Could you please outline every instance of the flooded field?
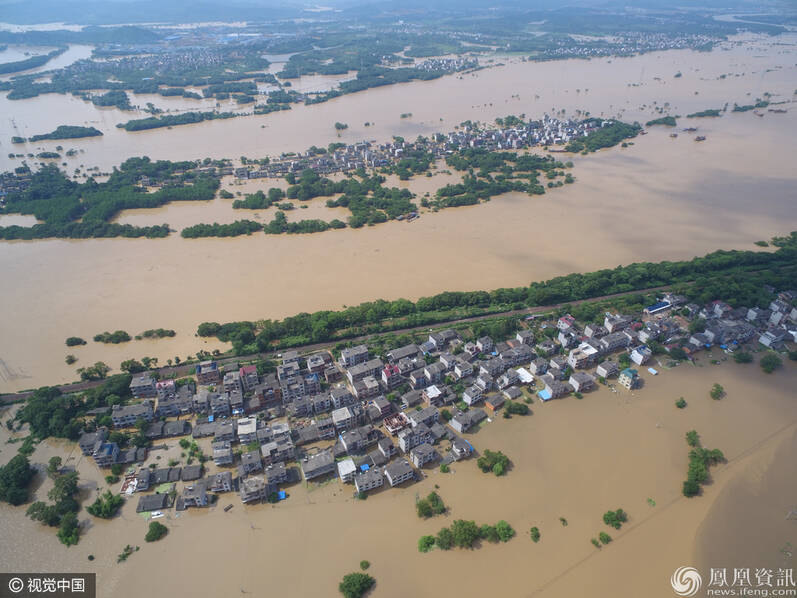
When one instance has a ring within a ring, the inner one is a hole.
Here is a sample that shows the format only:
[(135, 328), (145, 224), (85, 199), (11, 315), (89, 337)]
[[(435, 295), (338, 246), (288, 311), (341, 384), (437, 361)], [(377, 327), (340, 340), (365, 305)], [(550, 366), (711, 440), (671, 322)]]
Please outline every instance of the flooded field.
[[(709, 355), (702, 355), (698, 367), (685, 365), (653, 377), (643, 371), (644, 387), (633, 392), (598, 389), (583, 398), (532, 404), (532, 416), (495, 419), (467, 438), (479, 449), (501, 450), (512, 459), (512, 467), (505, 477), (481, 474), (473, 459), (455, 464), (448, 475), (427, 468), (426, 479), (405, 488), (379, 491), (364, 501), (353, 500), (351, 487), (334, 480), (323, 485), (287, 487), (289, 499), (277, 505), (242, 506), (236, 496), (222, 496), (214, 508), (178, 515), (171, 511), (163, 521), (171, 530), (165, 540), (153, 545), (143, 543), (147, 522), (134, 513), (136, 499), (128, 501), (120, 517), (108, 522), (96, 520), (81, 511), (80, 520), (90, 520), (78, 546), (67, 549), (58, 544), (54, 532), (24, 518), (23, 509), (0, 505), (0, 526), (5, 534), (0, 559), (10, 571), (33, 561), (42, 569), (99, 572), (100, 595), (137, 596), (141, 590), (140, 580), (167, 563), (170, 570), (190, 573), (160, 575), (148, 591), (157, 597), (195, 593), (223, 596), (258, 592), (264, 586), (277, 595), (332, 596), (341, 577), (366, 558), (377, 581), (374, 596), (478, 595), (568, 597), (590, 593), (601, 596), (672, 596), (669, 576), (679, 565), (703, 566), (704, 547), (721, 547), (722, 555), (710, 554), (711, 566), (732, 566), (733, 557), (751, 568), (789, 536), (782, 520), (793, 500), (793, 460), (797, 406), (793, 400), (797, 369), (791, 361), (773, 375), (764, 375), (756, 365), (708, 365)], [(485, 544), (475, 551), (417, 552), (417, 539), (461, 518), (492, 524), (505, 518), (519, 534), (507, 544)], [(690, 428), (699, 431), (703, 446), (722, 449), (729, 462), (712, 469), (712, 478), (698, 498), (686, 499), (680, 493), (686, 473), (688, 447), (683, 436)], [(39, 463), (68, 450), (90, 496), (101, 475), (74, 447), (59, 442), (39, 446), (32, 460)], [(444, 516), (422, 521), (415, 516), (414, 501), (436, 488), (451, 510)], [(757, 528), (760, 539), (731, 531), (727, 518), (742, 513), (755, 525), (762, 517), (781, 522), (777, 529)], [(620, 531), (608, 530), (601, 520), (604, 511), (620, 507), (630, 515)], [(607, 529), (615, 541), (598, 551), (588, 540)], [(116, 564), (116, 556), (127, 543), (142, 546), (126, 563)], [(715, 381), (723, 385), (728, 395), (720, 401), (709, 399), (709, 389)], [(748, 481), (751, 470), (766, 490), (762, 504)], [(16, 450), (15, 445), (1, 444), (0, 462), (6, 462)], [(529, 527), (538, 526), (542, 537), (537, 545), (529, 539)], [(162, 454), (161, 463), (175, 453), (176, 440), (165, 441), (171, 448)], [(677, 410), (673, 403), (681, 395), (688, 401), (687, 409)], [(235, 507), (226, 514), (223, 509), (229, 502)], [(3, 425), (0, 441), (9, 436)]]
[[(193, 337), (199, 322), (282, 317), (302, 311), (336, 308), (378, 298), (414, 298), (447, 290), (489, 289), (638, 261), (688, 258), (721, 248), (754, 248), (753, 242), (797, 229), (793, 159), (797, 129), (794, 92), (797, 35), (732, 43), (710, 53), (670, 52), (631, 58), (531, 63), (508, 57), (506, 65), (463, 76), (375, 89), (284, 113), (129, 134), (114, 127), (129, 116), (115, 109), (100, 110), (71, 96), (49, 95), (17, 103), (0, 98), (0, 144), (14, 134), (41, 133), (62, 124), (90, 124), (106, 131), (105, 137), (60, 142), (84, 150), (73, 161), (106, 169), (132, 155), (168, 158), (263, 156), (339, 141), (378, 140), (450, 130), (465, 118), (487, 120), (513, 112), (535, 118), (553, 110), (611, 115), (644, 122), (656, 116), (655, 107), (669, 102), (675, 115), (751, 101), (768, 91), (787, 113), (727, 113), (716, 119), (680, 119), (677, 139), (664, 127), (652, 127), (629, 146), (572, 158), (576, 183), (534, 198), (510, 193), (483, 205), (425, 213), (419, 220), (309, 235), (252, 236), (229, 239), (181, 239), (177, 233), (165, 239), (51, 240), (3, 243), (0, 252), (0, 340), (0, 392), (75, 380), (75, 368), (103, 360), (115, 369), (123, 359), (151, 356), (164, 361), (221, 346)], [(141, 225), (168, 223), (176, 230), (201, 222), (230, 222), (244, 217), (267, 223), (276, 210), (231, 210), (232, 200), (217, 200), (120, 213), (118, 222)], [(88, 339), (101, 331), (123, 329), (133, 335), (157, 326), (178, 331), (173, 339), (66, 348), (63, 340), (72, 334)], [(289, 220), (346, 218), (346, 210), (327, 208), (322, 197), (288, 213)], [(434, 177), (388, 183), (412, 189), (420, 198), (459, 176), (442, 174), (442, 163)], [(222, 186), (237, 195), (286, 183), (264, 179), (239, 185), (227, 177)], [(32, 223), (30, 217), (8, 216), (2, 223)], [(348, 122), (351, 127), (337, 136), (333, 122)], [(64, 363), (67, 352), (79, 358), (73, 367)], [(180, 107), (191, 100), (164, 98)], [(685, 126), (697, 126), (698, 133), (681, 132)], [(53, 148), (56, 142), (42, 142), (36, 148)], [(693, 141), (696, 134), (708, 137), (702, 144)], [(418, 275), (419, 263), (430, 265)]]
[[(106, 135), (98, 146), (89, 140), (73, 140), (63, 145), (87, 151), (67, 161), (71, 168), (82, 163), (106, 170), (131, 156), (148, 155), (153, 158), (176, 159), (257, 157), (307, 149), (310, 145), (324, 146), (337, 141), (350, 142), (366, 139), (385, 140), (396, 134), (409, 138), (449, 130), (467, 119), (492, 121), (496, 117), (522, 113), (534, 118), (563, 109), (571, 116), (579, 110), (595, 116), (620, 116), (627, 120), (649, 121), (656, 107), (669, 103), (674, 114), (685, 114), (708, 108), (721, 108), (726, 102), (742, 104), (769, 91), (777, 99), (791, 98), (794, 88), (797, 33), (773, 38), (756, 38), (728, 43), (711, 52), (671, 51), (634, 57), (523, 63), (518, 56), (502, 57), (501, 65), (469, 74), (444, 77), (433, 81), (380, 87), (311, 106), (295, 105), (291, 110), (267, 115), (131, 133), (115, 128), (116, 123), (143, 116), (111, 109), (100, 119), (95, 108), (71, 97), (52, 94), (31, 100), (10, 101), (0, 96), (0, 149), (8, 147), (10, 136), (43, 133), (61, 124), (98, 126)], [(156, 98), (155, 105), (163, 109), (196, 109), (204, 103), (180, 98)], [(333, 79), (315, 76), (293, 82), (297, 89), (324, 89)], [(0, 156), (0, 168), (6, 169), (20, 162), (7, 159), (5, 149)], [(344, 122), (350, 127), (342, 132), (335, 131), (334, 122)], [(38, 103), (39, 110), (31, 111), (24, 105)], [(47, 141), (42, 147), (51, 148), (59, 144)]]

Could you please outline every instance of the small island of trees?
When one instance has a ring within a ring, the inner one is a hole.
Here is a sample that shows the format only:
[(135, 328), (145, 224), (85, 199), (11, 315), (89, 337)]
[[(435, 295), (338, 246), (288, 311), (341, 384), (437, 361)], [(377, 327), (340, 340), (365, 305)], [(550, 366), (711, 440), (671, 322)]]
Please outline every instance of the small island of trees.
[(94, 341), (108, 344), (117, 344), (130, 341), (132, 337), (125, 331), (121, 330), (117, 330), (112, 333), (107, 331), (102, 333), (96, 334), (93, 338)]
[(168, 528), (164, 525), (156, 521), (154, 521), (149, 524), (148, 530), (145, 536), (145, 542), (154, 542), (159, 540), (163, 538), (168, 532)]
[(718, 109), (706, 109), (706, 110), (695, 112), (687, 115), (687, 118), (692, 118), (715, 117), (720, 117), (722, 111)]
[(500, 451), (495, 452), (488, 449), (486, 449), (483, 455), (478, 458), (477, 465), (485, 474), (491, 472), (498, 476), (504, 475), (510, 462), (509, 458)]
[(436, 536), (427, 535), (420, 538), (418, 542), (418, 548), (420, 552), (429, 552), (435, 545), (442, 550), (449, 550), (454, 547), (472, 549), (481, 539), (491, 543), (507, 542), (517, 534), (512, 526), (502, 519), (494, 525), (484, 524), (480, 526), (471, 520), (455, 520), (450, 527), (443, 527)]
[(29, 138), (28, 141), (35, 142), (45, 140), (53, 140), (68, 139), (92, 137), (104, 135), (101, 131), (93, 127), (59, 125), (54, 131), (45, 134), (35, 135)]
[(676, 117), (671, 116), (665, 116), (646, 122), (645, 126), (649, 127), (652, 126), (661, 125), (673, 127), (677, 125)]
[(339, 586), (339, 591), (346, 598), (360, 598), (376, 584), (375, 579), (368, 574), (356, 572), (345, 575)]
[(699, 494), (701, 486), (708, 480), (710, 466), (724, 461), (725, 457), (720, 449), (708, 449), (700, 447), (700, 441), (698, 433), (694, 430), (690, 430), (686, 435), (688, 446), (693, 447), (689, 454), (689, 463), (687, 480), (683, 484), (682, 494), (687, 497), (692, 497)]
[[(637, 136), (642, 128), (637, 124), (629, 124), (618, 121), (612, 121), (609, 125), (596, 129), (583, 138), (574, 140), (568, 143), (565, 147), (565, 151), (572, 152), (582, 152), (584, 151), (593, 152), (603, 148), (612, 147), (622, 142), (626, 139), (632, 138)], [(601, 121), (598, 119), (593, 119), (597, 124)]]
[(442, 514), (446, 512), (446, 506), (442, 499), (437, 493), (433, 491), (425, 499), (419, 499), (416, 503), (416, 510), (419, 517), (424, 518), (428, 518), (437, 515)]

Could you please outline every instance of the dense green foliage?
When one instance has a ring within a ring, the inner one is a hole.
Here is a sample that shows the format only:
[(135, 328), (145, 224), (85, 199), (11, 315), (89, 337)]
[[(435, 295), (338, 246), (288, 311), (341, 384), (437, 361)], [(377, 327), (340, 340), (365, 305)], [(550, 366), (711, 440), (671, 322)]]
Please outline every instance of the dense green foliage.
[(725, 394), (724, 388), (718, 383), (714, 383), (710, 391), (710, 395), (712, 399), (717, 400), (721, 399)]
[(430, 551), (434, 547), (435, 543), (435, 537), (430, 535), (426, 535), (421, 537), (418, 542), (418, 548), (419, 552), (425, 553)]
[(725, 461), (723, 453), (718, 449), (705, 449), (700, 446), (699, 438), (696, 431), (693, 430), (687, 433), (687, 441), (689, 446), (693, 447), (689, 454), (689, 463), (687, 479), (683, 484), (682, 492), (685, 497), (692, 497), (696, 495), (700, 492), (700, 486), (708, 480), (708, 470), (709, 466)]
[(67, 347), (68, 346), (70, 347), (75, 346), (84, 345), (88, 343), (83, 339), (79, 337), (68, 337), (65, 342)]
[(52, 140), (80, 138), (99, 136), (104, 135), (101, 131), (93, 127), (60, 125), (53, 131), (47, 134), (35, 135), (29, 138), (28, 141), (35, 142), (42, 140)]
[[(146, 157), (129, 159), (112, 172), (107, 182), (97, 183), (92, 177), (82, 184), (70, 180), (56, 166), (46, 166), (33, 174), (30, 185), (26, 190), (8, 194), (5, 212), (31, 214), (44, 223), (28, 227), (12, 226), (0, 228), (0, 239), (28, 239), (54, 237), (80, 238), (126, 236), (133, 237), (161, 237), (169, 234), (168, 225), (148, 227), (136, 227), (109, 222), (122, 210), (157, 207), (173, 201), (212, 200), (219, 186), (218, 179), (198, 175), (190, 170), (197, 165), (193, 162), (151, 161)], [(142, 177), (147, 177), (151, 183), (160, 183), (164, 186), (151, 194), (138, 185)]]
[(215, 223), (211, 224), (200, 224), (194, 225), (184, 228), (181, 232), (181, 237), (186, 238), (217, 237), (231, 237), (243, 235), (249, 235), (257, 231), (263, 230), (263, 225), (254, 221), (245, 219), (236, 221), (232, 223), (224, 224)]
[(369, 177), (362, 171), (358, 171), (357, 175), (337, 182), (321, 177), (312, 170), (306, 169), (287, 190), (287, 198), (305, 201), (318, 197), (330, 197), (337, 194), (343, 195), (336, 200), (327, 200), (327, 207), (346, 207), (353, 213), (347, 223), (355, 229), (368, 224), (384, 222), (415, 210), (416, 206), (411, 201), (411, 193), (405, 189), (389, 188), (383, 187), (384, 177), (374, 175)]
[(99, 518), (108, 519), (112, 518), (118, 511), (124, 503), (124, 497), (114, 494), (107, 490), (85, 509), (92, 515)]
[(102, 107), (109, 107), (114, 106), (121, 110), (132, 110), (128, 95), (123, 90), (112, 90), (103, 94), (97, 95), (92, 95), (87, 97), (94, 105)]
[(5, 74), (14, 73), (31, 69), (37, 68), (44, 65), (52, 59), (64, 53), (68, 48), (62, 47), (43, 55), (33, 56), (22, 60), (10, 62), (0, 63), (0, 75)]
[(103, 362), (97, 361), (93, 365), (80, 368), (78, 370), (81, 380), (89, 381), (103, 380), (112, 369)]
[(27, 456), (21, 454), (17, 454), (9, 460), (7, 464), (0, 467), (0, 501), (9, 503), (12, 505), (18, 505), (22, 504), (28, 500), (28, 487), (35, 474), (35, 470), (31, 467)]
[(339, 585), (339, 590), (345, 598), (360, 598), (369, 590), (374, 586), (375, 582), (374, 578), (367, 574), (358, 572), (345, 575)]
[(620, 529), (623, 523), (627, 522), (627, 515), (622, 509), (618, 509), (615, 511), (607, 511), (603, 516), (603, 520), (605, 524), (615, 528), (616, 529)]
[(538, 527), (534, 526), (536, 527), (531, 527), (530, 532), (530, 536), (533, 542), (538, 543), (541, 537), (541, 534)]
[(129, 388), (132, 377), (128, 374), (120, 374), (108, 378), (102, 385), (87, 391), (81, 396), (61, 394), (57, 387), (42, 387), (34, 391), (17, 413), (14, 421), (28, 424), (33, 437), (40, 439), (52, 436), (77, 440), (84, 426), (79, 418), (89, 410), (120, 403), (131, 394)]
[(419, 517), (424, 518), (428, 518), (437, 515), (442, 514), (446, 512), (446, 507), (441, 497), (437, 493), (433, 491), (427, 497), (416, 501), (416, 510)]
[(164, 338), (177, 336), (175, 330), (160, 328), (155, 329), (149, 329), (144, 331), (139, 335), (135, 336), (137, 340), (141, 338), (154, 339)]
[(246, 194), (243, 200), (235, 200), (232, 205), (233, 209), (266, 209), (279, 202), (285, 198), (285, 193), (282, 189), (276, 188), (269, 188), (267, 196), (261, 189), (252, 194)]
[(39, 501), (32, 503), (26, 512), (27, 516), (48, 526), (58, 528), (57, 536), (63, 544), (69, 546), (79, 543), (79, 532), (77, 516), (80, 506), (75, 497), (78, 492), (78, 475), (75, 471), (55, 476), (53, 487), (48, 493), (48, 498), (54, 503), (50, 504)]
[(588, 151), (593, 152), (602, 148), (612, 147), (625, 140), (637, 136), (642, 128), (637, 124), (630, 125), (619, 121), (612, 121), (609, 125), (597, 129), (589, 133), (586, 137), (574, 140), (569, 143), (565, 146), (565, 151), (574, 152)]
[(749, 363), (753, 362), (753, 356), (751, 353), (744, 351), (736, 351), (733, 356), (735, 362), (740, 364)]
[(530, 195), (545, 194), (545, 187), (537, 179), (543, 172), (551, 182), (558, 176), (564, 174), (565, 165), (550, 156), (542, 156), (509, 152), (490, 151), (479, 148), (466, 148), (446, 157), (446, 164), (456, 170), (465, 172), (462, 183), (446, 185), (437, 190), (432, 206), (439, 208), (456, 207), (466, 205), (474, 205), (510, 191), (526, 193)]
[(288, 222), (283, 210), (279, 210), (275, 215), (274, 219), (264, 226), (264, 230), (266, 234), (279, 234), (283, 233), (294, 234), (299, 234), (321, 232), (328, 230), (331, 228), (337, 229), (346, 227), (344, 223), (337, 219), (329, 222), (317, 219), (306, 219), (295, 222)]
[(773, 372), (777, 369), (782, 366), (782, 361), (778, 355), (771, 352), (769, 352), (762, 356), (759, 362), (760, 366), (764, 372), (768, 374)]
[(651, 120), (645, 123), (646, 127), (661, 125), (673, 127), (677, 125), (676, 117), (670, 116), (665, 116), (655, 119)]
[(706, 110), (695, 112), (687, 115), (687, 118), (716, 117), (721, 117), (721, 110), (717, 109), (706, 109)]
[(120, 128), (124, 128), (127, 131), (139, 131), (165, 127), (170, 127), (197, 123), (210, 120), (235, 118), (243, 114), (229, 112), (186, 112), (181, 114), (169, 115), (165, 115), (140, 119), (135, 119), (116, 125)]
[(496, 476), (500, 476), (504, 474), (510, 462), (509, 458), (500, 451), (495, 452), (488, 449), (486, 449), (483, 455), (478, 458), (477, 465), (484, 473), (493, 472)]
[[(252, 71), (262, 71), (254, 77), (258, 81), (275, 83), (273, 75), (262, 72), (270, 63), (259, 54), (257, 48), (231, 43), (204, 47), (199, 51), (190, 49), (179, 51), (169, 48), (164, 55), (151, 55), (152, 43), (163, 36), (158, 32), (135, 27), (98, 28), (94, 27), (77, 32), (67, 31), (27, 32), (18, 34), (1, 32), (0, 36), (28, 39), (49, 40), (61, 43), (145, 44), (145, 51), (139, 54), (127, 48), (122, 49), (105, 47), (94, 49), (94, 56), (99, 60), (85, 59), (54, 71), (48, 81), (40, 81), (33, 75), (23, 75), (3, 86), (10, 90), (9, 99), (29, 98), (45, 93), (71, 93), (85, 97), (93, 90), (112, 90), (108, 93), (124, 93), (124, 89), (134, 92), (199, 98), (198, 94), (181, 89), (172, 91), (160, 87), (181, 88), (189, 86), (207, 86), (214, 89), (208, 94), (220, 99), (230, 94), (224, 89), (251, 91), (253, 83), (248, 82), (240, 87), (226, 87), (227, 83), (252, 77)], [(109, 57), (119, 57), (113, 60), (105, 60)]]
[(763, 108), (769, 105), (768, 101), (758, 99), (755, 104), (743, 105), (734, 104), (732, 112), (745, 112), (753, 110), (757, 108)]
[(108, 344), (118, 344), (130, 341), (132, 337), (125, 331), (121, 330), (117, 330), (113, 333), (107, 332), (96, 334), (93, 338), (94, 341)]
[(472, 520), (463, 520), (459, 519), (453, 521), (450, 527), (442, 528), (436, 537), (430, 536), (424, 536), (419, 539), (418, 546), (420, 552), (428, 552), (436, 544), (441, 550), (448, 550), (455, 546), (461, 548), (473, 548), (478, 541), (483, 540), (491, 543), (506, 542), (516, 535), (515, 530), (504, 519), (491, 526), (487, 524), (479, 526)]
[(529, 407), (524, 403), (519, 402), (515, 401), (507, 401), (505, 407), (505, 412), (514, 415), (528, 415), (530, 411)]
[(152, 542), (157, 541), (164, 537), (168, 532), (168, 528), (162, 524), (156, 521), (154, 521), (149, 524), (148, 530), (145, 536), (145, 542)]

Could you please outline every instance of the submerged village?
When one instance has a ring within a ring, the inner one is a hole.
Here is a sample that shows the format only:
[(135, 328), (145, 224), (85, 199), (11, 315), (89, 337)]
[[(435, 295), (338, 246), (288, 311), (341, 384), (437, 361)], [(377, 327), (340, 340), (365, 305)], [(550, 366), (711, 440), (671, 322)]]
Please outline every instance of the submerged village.
[[(120, 474), (118, 493), (137, 497), (137, 512), (159, 519), (165, 511), (223, 505), (226, 512), (239, 504), (290, 500), (290, 485), (337, 483), (349, 486), (353, 497), (362, 498), (378, 488), (410, 485), (435, 467), (445, 471), (450, 463), (471, 458), (489, 447), (474, 447), (468, 434), (497, 418), (529, 414), (528, 403), (542, 404), (571, 397), (580, 399), (601, 384), (617, 393), (640, 388), (643, 374), (655, 375), (679, 362), (691, 361), (707, 350), (731, 354), (747, 348), (781, 351), (797, 340), (797, 291), (768, 289), (773, 298), (768, 308), (733, 308), (720, 300), (701, 306), (669, 292), (638, 314), (606, 312), (602, 324), (582, 324), (567, 313), (557, 319), (533, 314), (521, 320), (517, 332), (508, 338), (467, 338), (466, 329), (430, 330), (426, 340), (377, 353), (365, 344), (304, 354), (292, 349), (278, 355), (275, 371), (237, 363), (200, 362), (193, 377), (160, 380), (152, 372), (135, 374), (129, 385), (131, 400), (92, 411), (78, 443), (83, 456)], [(119, 433), (133, 429), (146, 436), (151, 445), (123, 449), (113, 438)], [(187, 460), (159, 463), (159, 453), (177, 442)]]
[[(137, 183), (143, 188), (161, 188), (181, 184), (187, 173), (215, 177), (233, 176), (237, 181), (264, 178), (279, 178), (309, 170), (319, 175), (354, 172), (359, 169), (376, 169), (398, 164), (405, 158), (420, 159), (440, 159), (466, 148), (476, 148), (490, 151), (528, 149), (532, 147), (549, 147), (550, 151), (564, 151), (561, 146), (614, 123), (611, 119), (586, 118), (582, 120), (558, 118), (546, 114), (542, 119), (525, 121), (517, 117), (509, 116), (489, 126), (476, 122), (466, 121), (449, 134), (437, 133), (428, 138), (420, 137), (413, 142), (397, 137), (386, 143), (365, 141), (349, 144), (333, 144), (326, 148), (311, 147), (304, 152), (286, 153), (274, 158), (248, 159), (236, 166), (232, 160), (206, 160), (197, 162), (193, 168), (177, 168), (166, 178), (140, 177)], [(31, 171), (27, 168), (19, 168), (14, 172), (0, 173), (0, 209), (4, 206), (4, 198), (11, 193), (25, 191), (31, 184)], [(82, 176), (89, 176), (90, 168)]]

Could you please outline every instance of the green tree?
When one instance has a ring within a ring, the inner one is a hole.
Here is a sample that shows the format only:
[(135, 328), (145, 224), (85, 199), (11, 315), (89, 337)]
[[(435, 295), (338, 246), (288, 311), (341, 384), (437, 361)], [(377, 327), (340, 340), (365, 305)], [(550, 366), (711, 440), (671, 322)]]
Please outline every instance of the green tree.
[(683, 481), (683, 487), (682, 491), (683, 495), (687, 497), (691, 497), (697, 495), (700, 491), (700, 484), (695, 480), (689, 480)]
[(696, 430), (691, 430), (686, 433), (686, 440), (689, 446), (694, 447), (698, 447), (700, 443), (699, 436)]
[(168, 532), (168, 528), (162, 524), (156, 521), (150, 523), (148, 531), (145, 536), (145, 542), (152, 542), (157, 541), (164, 537)]
[(495, 528), (502, 543), (510, 540), (515, 535), (515, 531), (505, 520), (500, 520), (495, 526)]
[(711, 398), (715, 400), (719, 400), (724, 396), (725, 392), (723, 387), (719, 383), (714, 383), (711, 389), (710, 394)]
[(47, 474), (52, 478), (56, 477), (60, 471), (62, 464), (62, 458), (59, 456), (54, 456), (49, 459), (47, 469)]
[(782, 361), (774, 352), (769, 352), (760, 358), (760, 366), (764, 372), (769, 374), (773, 372), (777, 369), (782, 366)]
[(28, 487), (35, 474), (35, 470), (30, 465), (27, 457), (23, 455), (17, 454), (9, 460), (5, 466), (0, 467), (0, 501), (8, 502), (13, 505), (18, 505), (22, 504), (28, 500)]
[(432, 507), (426, 499), (421, 499), (416, 502), (416, 510), (419, 517), (424, 518), (430, 518), (433, 514)]
[(541, 535), (539, 530), (537, 526), (530, 528), (530, 536), (533, 542), (537, 543), (540, 539)]
[(499, 476), (504, 474), (506, 469), (509, 464), (509, 458), (500, 451), (493, 451), (486, 449), (483, 455), (477, 459), (477, 466), (485, 473), (492, 472)]
[(374, 586), (376, 580), (369, 575), (364, 573), (350, 573), (345, 575), (339, 586), (339, 591), (343, 594), (345, 598), (359, 598)]
[(473, 544), (480, 538), (480, 529), (474, 521), (462, 520), (456, 520), (452, 523), (451, 528), (454, 544), (461, 548), (472, 548)]
[(435, 537), (430, 535), (426, 535), (421, 537), (418, 542), (418, 548), (419, 552), (425, 553), (430, 551), (434, 547), (435, 541)]
[(443, 550), (448, 550), (454, 546), (454, 539), (452, 531), (448, 528), (444, 526), (438, 533), (435, 540), (438, 547)]
[(109, 519), (115, 515), (124, 503), (124, 499), (122, 496), (113, 494), (107, 490), (90, 505), (86, 509), (90, 514), (98, 518)]
[(134, 359), (129, 359), (121, 362), (120, 367), (121, 370), (132, 374), (143, 372), (147, 369), (142, 363)]
[(604, 532), (600, 532), (599, 534), (599, 538), (600, 542), (604, 545), (606, 545), (612, 541), (612, 539), (608, 534)]
[(76, 512), (70, 511), (62, 516), (57, 535), (62, 544), (69, 546), (76, 545), (79, 540), (79, 532), (78, 521)]
[(616, 529), (620, 529), (623, 523), (627, 521), (627, 515), (622, 509), (618, 509), (615, 511), (607, 511), (603, 516), (603, 520), (605, 524), (615, 528)]
[(687, 404), (687, 403), (683, 397), (680, 397), (675, 403), (676, 407), (680, 409), (686, 408)]
[(741, 364), (746, 363), (751, 363), (753, 360), (753, 356), (751, 353), (743, 351), (738, 351), (734, 353), (734, 361)]

